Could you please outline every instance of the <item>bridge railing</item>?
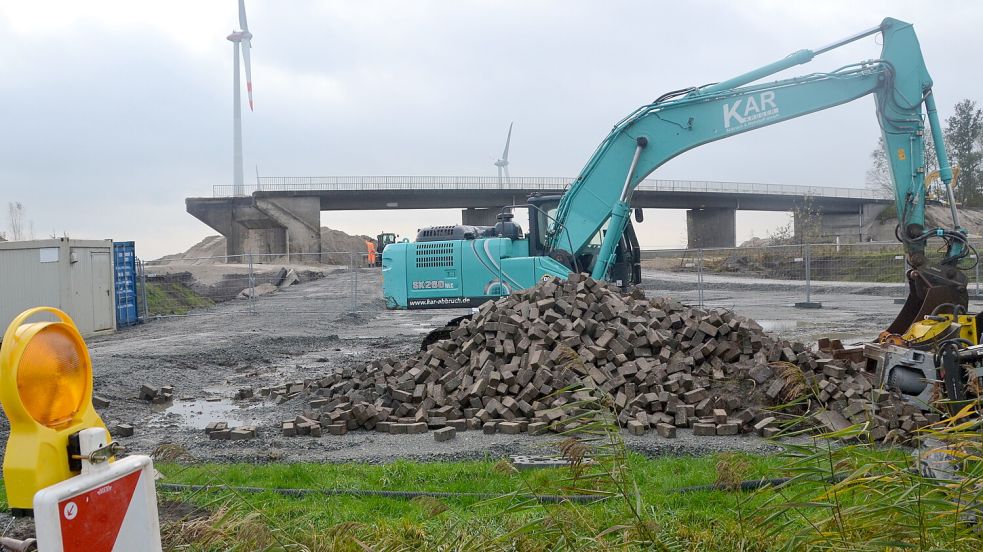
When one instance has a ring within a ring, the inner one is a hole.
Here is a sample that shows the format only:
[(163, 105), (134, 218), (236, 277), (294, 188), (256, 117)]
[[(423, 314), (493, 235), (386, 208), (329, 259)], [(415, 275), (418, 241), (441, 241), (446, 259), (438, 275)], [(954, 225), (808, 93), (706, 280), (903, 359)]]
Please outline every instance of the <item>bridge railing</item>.
[[(515, 177), (503, 178), (479, 176), (324, 176), (320, 177), (260, 177), (256, 184), (247, 185), (238, 193), (233, 185), (213, 185), (213, 197), (230, 197), (260, 192), (375, 191), (402, 190), (490, 190), (555, 191), (565, 189), (575, 178), (559, 177)], [(646, 179), (638, 186), (637, 190), (684, 193), (724, 193), (804, 196), (877, 200), (883, 198), (875, 191), (859, 188), (807, 186), (761, 183), (712, 181)]]

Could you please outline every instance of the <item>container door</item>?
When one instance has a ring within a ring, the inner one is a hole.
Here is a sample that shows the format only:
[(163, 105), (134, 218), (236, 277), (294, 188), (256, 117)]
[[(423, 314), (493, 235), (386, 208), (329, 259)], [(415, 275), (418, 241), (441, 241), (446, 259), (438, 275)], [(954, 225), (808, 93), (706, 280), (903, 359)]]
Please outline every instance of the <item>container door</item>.
[(92, 307), (94, 327), (93, 331), (113, 330), (113, 299), (111, 293), (112, 274), (111, 261), (111, 254), (107, 251), (91, 251), (90, 255), (92, 275)]

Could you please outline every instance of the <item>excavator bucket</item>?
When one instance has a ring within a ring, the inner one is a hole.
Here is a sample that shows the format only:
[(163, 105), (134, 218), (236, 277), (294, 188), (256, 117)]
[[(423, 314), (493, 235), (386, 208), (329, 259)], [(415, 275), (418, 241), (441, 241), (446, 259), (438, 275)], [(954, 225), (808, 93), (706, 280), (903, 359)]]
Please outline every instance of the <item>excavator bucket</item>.
[(900, 312), (885, 333), (896, 336), (905, 334), (912, 324), (931, 314), (942, 305), (953, 305), (946, 309), (939, 309), (939, 312), (952, 313), (957, 306), (962, 307), (964, 312), (968, 305), (967, 286), (967, 279), (964, 273), (953, 268), (949, 270), (932, 267), (925, 267), (908, 271), (909, 294)]

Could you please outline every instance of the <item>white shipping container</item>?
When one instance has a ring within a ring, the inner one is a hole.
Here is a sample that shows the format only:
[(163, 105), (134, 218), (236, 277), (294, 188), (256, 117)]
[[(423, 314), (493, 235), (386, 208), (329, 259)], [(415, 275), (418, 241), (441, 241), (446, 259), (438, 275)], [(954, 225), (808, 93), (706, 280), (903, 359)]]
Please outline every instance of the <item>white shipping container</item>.
[(115, 312), (113, 288), (112, 240), (76, 240), (60, 239), (7, 242), (0, 242), (0, 336), (14, 317), (31, 307), (48, 306), (59, 308), (70, 315), (84, 336), (113, 332), (115, 328)]

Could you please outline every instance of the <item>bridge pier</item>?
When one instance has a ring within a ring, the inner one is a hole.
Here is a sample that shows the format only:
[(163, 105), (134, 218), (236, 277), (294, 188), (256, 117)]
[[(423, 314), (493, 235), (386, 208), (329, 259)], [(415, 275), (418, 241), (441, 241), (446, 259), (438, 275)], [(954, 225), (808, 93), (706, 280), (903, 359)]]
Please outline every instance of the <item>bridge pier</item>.
[(294, 262), (320, 262), (321, 247), (320, 226), (320, 199), (315, 196), (299, 197), (255, 197), (255, 207), (276, 224), (277, 241), (282, 234), (284, 242), (279, 252), (286, 251)]
[(828, 213), (799, 211), (793, 212), (793, 227), (796, 240), (800, 242), (833, 242), (837, 241), (851, 243), (869, 241), (873, 238), (870, 234), (872, 226), (880, 212), (887, 207), (882, 203), (867, 203), (859, 206), (857, 211)]
[(320, 234), (320, 199), (314, 196), (286, 197), (253, 197), (236, 198), (202, 198), (186, 201), (187, 211), (225, 237), (227, 262), (232, 263), (246, 262), (244, 255), (248, 253), (263, 255), (289, 255), (294, 263), (320, 262), (321, 247)]
[(702, 208), (687, 210), (687, 247), (691, 249), (706, 248), (727, 248), (736, 246), (736, 208)]
[(462, 210), (462, 224), (476, 226), (494, 226), (497, 221), (497, 216), (501, 209), (499, 208), (468, 208)]

